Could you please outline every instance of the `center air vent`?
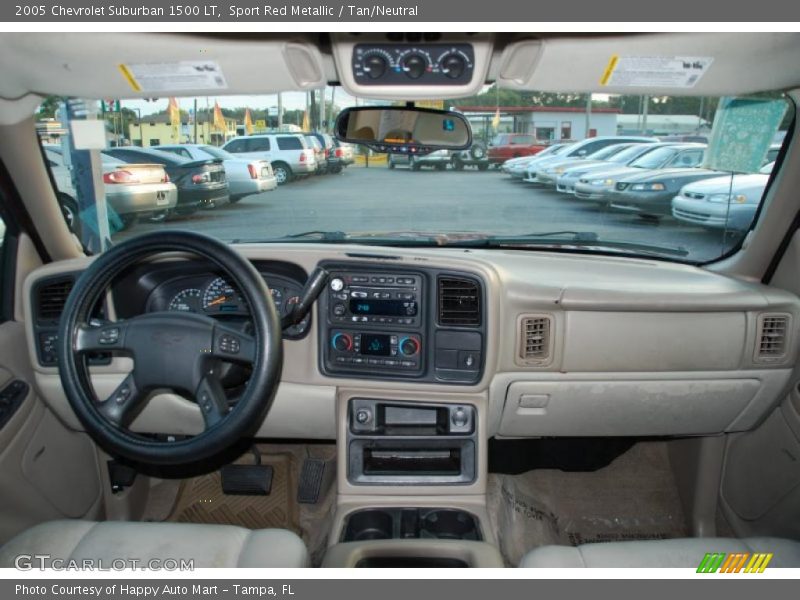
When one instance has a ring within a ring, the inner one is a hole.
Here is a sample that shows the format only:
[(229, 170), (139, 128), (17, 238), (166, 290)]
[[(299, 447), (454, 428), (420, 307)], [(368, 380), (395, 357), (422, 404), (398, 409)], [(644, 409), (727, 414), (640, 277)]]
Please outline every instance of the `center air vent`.
[(518, 358), (525, 364), (536, 365), (545, 365), (550, 362), (552, 355), (552, 338), (553, 320), (551, 315), (526, 315), (520, 318), (520, 326)]
[(758, 319), (758, 335), (756, 345), (756, 360), (763, 362), (775, 361), (784, 357), (787, 352), (787, 344), (789, 333), (790, 314), (761, 314)]
[(474, 280), (464, 278), (448, 277), (438, 277), (438, 325), (478, 327), (481, 323), (481, 292), (478, 283)]
[(49, 322), (58, 323), (70, 292), (71, 292), (74, 282), (72, 279), (64, 279), (56, 281), (43, 283), (38, 287), (36, 299), (36, 317), (39, 322)]

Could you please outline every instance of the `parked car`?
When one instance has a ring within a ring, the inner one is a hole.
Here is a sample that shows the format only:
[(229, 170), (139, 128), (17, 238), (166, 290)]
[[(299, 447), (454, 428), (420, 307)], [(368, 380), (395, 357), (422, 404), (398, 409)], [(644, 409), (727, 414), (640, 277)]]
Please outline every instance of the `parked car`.
[(655, 143), (654, 139), (650, 141), (642, 141), (622, 142), (615, 144), (610, 144), (588, 155), (575, 157), (566, 157), (561, 160), (550, 162), (536, 171), (536, 179), (542, 185), (555, 188), (558, 177), (567, 169), (573, 166), (580, 165), (590, 165), (603, 163), (609, 159), (632, 145), (643, 145)]
[(585, 161), (565, 168), (556, 181), (556, 190), (561, 193), (574, 195), (576, 185), (580, 179), (592, 173), (607, 171), (611, 168), (629, 165), (638, 158), (664, 144), (658, 143), (652, 144), (632, 144), (602, 161)]
[(345, 142), (342, 142), (332, 137), (334, 144), (334, 157), (338, 160), (341, 167), (338, 171), (334, 168), (333, 173), (341, 172), (346, 167), (354, 163), (355, 159), (353, 146)]
[(465, 166), (475, 166), (479, 170), (484, 171), (488, 169), (490, 165), (488, 158), (486, 145), (482, 142), (476, 140), (471, 147), (465, 150), (457, 152), (453, 152), (451, 156), (451, 164), (454, 170), (463, 170)]
[(548, 146), (546, 149), (535, 155), (510, 159), (502, 164), (500, 168), (503, 172), (509, 174), (512, 178), (521, 180), (525, 177), (528, 167), (535, 161), (545, 160), (557, 155), (562, 155), (571, 144), (569, 143), (559, 143)]
[[(140, 217), (160, 218), (176, 206), (178, 195), (176, 186), (171, 182), (163, 166), (158, 164), (129, 164), (109, 156), (101, 154), (103, 169), (103, 178), (106, 198), (108, 205), (120, 219), (120, 226), (123, 230), (129, 227)], [(79, 210), (76, 193), (69, 168), (65, 164), (62, 148), (58, 146), (45, 146), (45, 154), (58, 191), (60, 205), (68, 224), (73, 232), (80, 236), (80, 219), (76, 218)]]
[(490, 143), (488, 150), (488, 160), (491, 165), (498, 166), (510, 158), (515, 158), (525, 156), (529, 156), (537, 154), (546, 148), (548, 145), (537, 140), (534, 134), (514, 133), (497, 134)]
[(661, 143), (626, 165), (590, 173), (580, 178), (575, 185), (575, 198), (604, 205), (608, 203), (609, 195), (613, 191), (617, 181), (627, 176), (634, 176), (646, 171), (683, 167), (695, 167), (701, 165), (704, 158), (706, 146), (701, 144), (665, 144)]
[(686, 142), (699, 143), (708, 144), (708, 138), (706, 135), (694, 134), (676, 134), (674, 135), (660, 136), (660, 140), (664, 142)]
[(710, 170), (697, 168), (678, 168), (653, 171), (646, 171), (640, 174), (626, 176), (616, 183), (614, 190), (609, 196), (609, 205), (612, 209), (623, 212), (633, 213), (649, 220), (658, 220), (665, 216), (672, 216), (672, 200), (685, 185), (706, 179), (720, 177), (722, 173)]
[(228, 184), (231, 203), (235, 203), (249, 195), (273, 190), (277, 188), (277, 181), (273, 173), (269, 161), (242, 159), (214, 146), (199, 144), (184, 144), (182, 145), (164, 145), (158, 146), (159, 150), (170, 152), (187, 159), (197, 160), (214, 159), (222, 160)]
[(314, 152), (316, 167), (315, 172), (317, 175), (327, 172), (327, 155), (326, 150), (318, 138), (309, 134), (303, 134), (309, 146)]
[(557, 157), (550, 158), (544, 163), (537, 163), (529, 165), (524, 176), (524, 180), (528, 183), (537, 184), (541, 185), (545, 182), (539, 180), (537, 176), (544, 168), (549, 167), (568, 159), (582, 159), (609, 146), (625, 143), (651, 143), (658, 140), (650, 137), (636, 136), (600, 136), (585, 139), (573, 144)]
[[(315, 138), (324, 149), (324, 153), (327, 173), (340, 173), (345, 166), (342, 161), (342, 152), (337, 155), (336, 148), (336, 143), (334, 139), (330, 134), (317, 132), (311, 132), (306, 134)], [(351, 157), (352, 160), (352, 152)]]
[(672, 216), (679, 221), (700, 225), (709, 229), (723, 229), (741, 232), (748, 230), (752, 223), (775, 163), (771, 161), (757, 173), (751, 174), (726, 175), (697, 182), (685, 186), (678, 195), (672, 199)]
[(261, 134), (234, 138), (222, 146), (223, 150), (240, 157), (250, 159), (266, 160), (270, 162), (275, 176), (279, 185), (286, 184), (296, 177), (312, 175), (316, 172), (316, 159), (314, 151), (304, 136), (300, 134), (280, 133), (282, 134)]
[(144, 163), (159, 164), (163, 166), (172, 182), (177, 186), (178, 194), (177, 204), (172, 212), (182, 215), (194, 213), (200, 208), (213, 208), (229, 201), (229, 191), (222, 159), (203, 159), (199, 160), (187, 159), (168, 152), (150, 148), (128, 147), (107, 148), (104, 153), (120, 160), (130, 163)]
[(393, 169), (399, 165), (408, 166), (410, 170), (417, 171), (424, 167), (430, 167), (440, 171), (445, 170), (450, 162), (450, 151), (446, 150), (438, 150), (422, 156), (404, 154), (389, 154), (388, 161), (388, 168)]

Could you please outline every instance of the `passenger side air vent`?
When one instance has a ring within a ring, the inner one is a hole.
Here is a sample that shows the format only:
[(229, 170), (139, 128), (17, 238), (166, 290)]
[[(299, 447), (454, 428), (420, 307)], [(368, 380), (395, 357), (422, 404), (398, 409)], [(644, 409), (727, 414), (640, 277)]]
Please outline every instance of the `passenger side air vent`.
[(758, 318), (756, 348), (756, 354), (755, 359), (760, 362), (768, 362), (777, 361), (786, 356), (788, 346), (789, 328), (792, 317), (788, 314), (761, 314)]
[(537, 366), (543, 366), (551, 363), (553, 344), (553, 317), (549, 315), (523, 315), (519, 321), (520, 328), (518, 347), (518, 358), (522, 364)]
[(438, 325), (477, 327), (482, 323), (481, 307), (481, 291), (478, 283), (471, 279), (442, 276), (438, 278)]
[(74, 280), (70, 279), (63, 279), (55, 281), (47, 282), (43, 283), (38, 287), (36, 295), (36, 318), (38, 322), (43, 323), (47, 322), (58, 323), (70, 292), (74, 284)]

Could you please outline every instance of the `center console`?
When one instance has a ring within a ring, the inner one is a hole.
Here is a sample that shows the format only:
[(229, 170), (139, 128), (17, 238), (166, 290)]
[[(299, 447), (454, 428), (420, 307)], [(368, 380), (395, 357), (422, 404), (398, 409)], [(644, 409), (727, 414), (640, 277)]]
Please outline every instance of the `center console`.
[(484, 369), (485, 321), (483, 313), (485, 305), (484, 286), (475, 275), (425, 268), (417, 269), (381, 268), (371, 265), (323, 263), (330, 274), (328, 288), (320, 297), (321, 324), (320, 331), (320, 370), (330, 376), (393, 380), (412, 379), (433, 383), (470, 384), (479, 381)]
[(354, 485), (447, 485), (470, 484), (475, 480), (477, 471), (477, 432), (475, 407), (468, 404), (444, 404), (401, 402), (354, 397), (349, 404), (347, 443), (348, 479)]

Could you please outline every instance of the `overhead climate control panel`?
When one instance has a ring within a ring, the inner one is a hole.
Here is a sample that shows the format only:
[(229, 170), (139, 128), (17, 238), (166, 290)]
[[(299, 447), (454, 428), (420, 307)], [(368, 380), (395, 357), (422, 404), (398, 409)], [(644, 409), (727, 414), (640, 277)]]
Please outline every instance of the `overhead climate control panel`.
[(471, 81), (474, 73), (475, 65), (475, 56), (472, 44), (457, 43), (451, 44), (442, 43), (396, 44), (384, 43), (378, 44), (363, 43), (355, 45), (352, 56), (352, 70), (355, 81), (362, 85), (449, 85), (460, 86)]

